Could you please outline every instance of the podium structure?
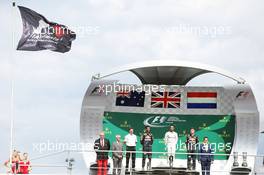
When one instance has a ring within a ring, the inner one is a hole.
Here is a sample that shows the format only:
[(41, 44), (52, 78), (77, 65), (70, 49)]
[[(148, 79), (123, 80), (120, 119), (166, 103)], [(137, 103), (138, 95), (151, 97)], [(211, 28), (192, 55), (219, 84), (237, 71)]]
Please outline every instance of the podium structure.
[[(164, 136), (170, 125), (174, 125), (179, 137), (176, 150), (176, 157), (173, 167), (183, 169), (187, 167), (186, 147), (185, 142), (191, 127), (195, 129), (201, 143), (205, 135), (213, 147), (214, 151), (214, 163), (211, 167), (213, 174), (230, 174), (233, 168), (234, 160), (233, 152), (237, 152), (238, 156), (236, 160), (241, 168), (243, 161), (242, 153), (246, 153), (247, 169), (254, 171), (255, 157), (257, 150), (257, 146), (259, 135), (259, 114), (255, 98), (251, 88), (245, 80), (221, 69), (211, 66), (191, 62), (171, 61), (154, 61), (137, 63), (122, 67), (108, 73), (94, 76), (85, 94), (82, 105), (80, 123), (80, 132), (81, 142), (87, 145), (88, 151), (82, 153), (87, 167), (94, 166), (96, 157), (95, 152), (90, 152), (93, 148), (93, 143), (99, 136), (100, 131), (104, 131), (106, 136), (111, 142), (115, 141), (115, 135), (118, 134), (123, 138), (128, 133), (128, 129), (132, 127), (138, 139), (137, 146), (137, 150), (136, 169), (141, 170), (142, 154), (142, 146), (139, 141), (145, 126), (150, 126), (155, 139), (153, 144), (152, 167), (164, 167), (166, 170), (169, 166), (164, 141)], [(191, 80), (198, 76), (207, 73), (215, 73), (233, 80), (234, 84), (219, 86), (191, 86), (185, 85)], [(140, 80), (141, 84), (123, 84), (118, 80), (113, 79), (114, 75), (127, 71), (132, 72)], [(200, 172), (200, 165), (197, 161), (196, 170)], [(110, 157), (109, 161), (110, 165), (109, 172), (111, 172), (112, 162)], [(123, 167), (125, 164), (125, 157), (124, 155)]]

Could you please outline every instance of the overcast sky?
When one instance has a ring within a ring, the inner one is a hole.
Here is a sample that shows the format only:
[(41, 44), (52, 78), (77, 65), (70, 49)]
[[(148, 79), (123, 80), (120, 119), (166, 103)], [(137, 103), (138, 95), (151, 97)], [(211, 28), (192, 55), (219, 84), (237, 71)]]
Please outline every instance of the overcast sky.
[[(21, 35), (22, 26), (19, 12), (17, 8), (13, 9), (9, 1), (0, 1), (1, 38), (0, 43), (0, 83), (1, 87), (0, 96), (0, 137), (1, 141), (0, 148), (0, 164), (8, 158), (10, 137), (10, 96), (11, 92), (10, 79), (13, 71), (15, 85), (14, 87), (15, 147), (23, 152), (28, 151), (31, 157), (40, 156), (38, 152), (33, 150), (33, 144), (47, 141), (60, 142), (79, 142), (79, 122), (82, 99), (92, 76), (96, 73), (106, 71), (122, 65), (140, 61), (159, 59), (168, 59), (190, 61), (214, 65), (234, 73), (242, 77), (251, 85), (256, 97), (260, 113), (264, 113), (264, 95), (262, 91), (264, 84), (264, 38), (263, 31), (264, 1), (257, 0), (150, 0), (82, 0), (74, 1), (68, 0), (60, 1), (48, 0), (42, 1), (24, 0), (17, 1), (18, 5), (25, 6), (34, 10), (43, 15), (49, 20), (66, 25), (77, 30), (77, 39), (73, 41), (72, 50), (68, 53), (62, 54), (49, 51), (31, 52), (15, 51), (15, 47)], [(62, 155), (54, 158), (40, 160), (36, 163), (43, 163), (48, 164), (53, 163), (62, 164), (66, 155)], [(78, 164), (79, 171), (85, 171), (80, 154), (75, 154)], [(12, 32), (14, 28), (14, 45), (13, 45)], [(48, 172), (56, 172), (56, 169), (49, 169)], [(0, 172), (6, 171), (1, 167)], [(35, 172), (43, 170), (39, 168)]]

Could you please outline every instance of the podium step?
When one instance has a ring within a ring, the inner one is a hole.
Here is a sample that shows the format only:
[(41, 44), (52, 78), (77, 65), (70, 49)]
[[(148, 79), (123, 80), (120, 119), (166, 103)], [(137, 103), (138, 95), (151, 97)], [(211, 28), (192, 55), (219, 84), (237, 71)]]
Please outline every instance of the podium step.
[[(191, 171), (186, 169), (187, 168), (177, 168), (161, 167), (153, 167), (152, 170), (140, 171), (135, 171), (131, 173), (134, 175), (152, 175), (150, 174), (159, 175), (199, 175), (199, 172), (195, 171)], [(130, 174), (130, 172), (126, 172), (126, 174)]]
[(247, 175), (251, 173), (251, 169), (247, 167), (233, 167), (230, 173), (230, 175)]

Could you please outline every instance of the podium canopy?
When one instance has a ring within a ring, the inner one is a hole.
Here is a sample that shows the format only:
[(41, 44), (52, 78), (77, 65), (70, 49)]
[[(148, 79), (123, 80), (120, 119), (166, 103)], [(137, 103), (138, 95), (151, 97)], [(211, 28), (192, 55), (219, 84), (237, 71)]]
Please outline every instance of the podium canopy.
[(115, 69), (109, 73), (103, 74), (99, 78), (103, 78), (120, 73), (127, 71), (133, 72), (140, 80), (144, 84), (153, 84), (162, 85), (160, 84), (169, 85), (185, 85), (192, 79), (200, 75), (207, 73), (216, 73), (229, 78), (241, 84), (245, 83), (245, 80), (226, 71), (216, 67), (203, 64), (196, 63), (190, 62), (170, 60), (156, 60), (158, 61), (153, 61), (136, 63), (128, 65)]

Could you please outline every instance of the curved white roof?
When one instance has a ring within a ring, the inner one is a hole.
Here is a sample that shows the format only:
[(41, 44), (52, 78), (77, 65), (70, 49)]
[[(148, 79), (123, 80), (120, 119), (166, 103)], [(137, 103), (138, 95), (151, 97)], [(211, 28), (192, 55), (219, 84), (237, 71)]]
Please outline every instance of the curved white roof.
[(238, 83), (245, 83), (245, 80), (243, 78), (236, 76), (229, 72), (213, 66), (197, 63), (183, 61), (169, 60), (157, 60), (155, 61), (139, 62), (123, 66), (115, 69), (109, 73), (101, 74), (100, 79), (106, 77), (127, 71), (131, 71), (140, 79), (143, 84), (153, 84), (176, 85), (186, 85), (190, 80), (199, 75), (212, 72), (212, 73), (216, 73), (234, 80)]

